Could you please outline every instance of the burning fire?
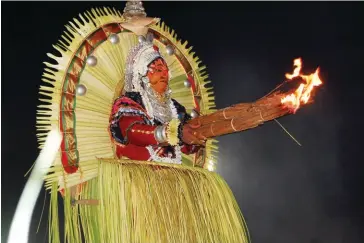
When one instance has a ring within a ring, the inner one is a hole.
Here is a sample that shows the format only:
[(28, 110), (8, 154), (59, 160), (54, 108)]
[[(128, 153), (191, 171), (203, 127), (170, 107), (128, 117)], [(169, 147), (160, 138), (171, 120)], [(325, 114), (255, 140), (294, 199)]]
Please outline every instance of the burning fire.
[(292, 74), (287, 74), (285, 75), (288, 80), (292, 80), (293, 78), (298, 77), (302, 78), (306, 82), (301, 84), (300, 85), (293, 94), (288, 95), (281, 99), (281, 103), (290, 109), (291, 109), (294, 114), (299, 108), (302, 103), (306, 104), (309, 100), (312, 90), (317, 86), (321, 86), (322, 82), (319, 77), (319, 68), (317, 68), (315, 72), (309, 75), (305, 75), (301, 74), (302, 62), (301, 58), (294, 59), (294, 69)]

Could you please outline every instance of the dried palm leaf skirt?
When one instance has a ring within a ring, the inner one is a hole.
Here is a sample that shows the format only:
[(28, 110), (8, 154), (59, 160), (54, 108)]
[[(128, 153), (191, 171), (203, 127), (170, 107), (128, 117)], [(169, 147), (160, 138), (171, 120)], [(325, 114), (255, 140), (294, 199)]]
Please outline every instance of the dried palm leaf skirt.
[[(177, 242), (210, 243), (248, 242), (249, 237), (244, 221), (234, 197), (226, 182), (217, 174), (204, 169), (184, 166), (138, 161), (99, 159), (98, 164), (98, 176), (86, 182), (76, 202), (96, 201), (97, 204), (87, 204), (77, 203), (71, 204), (70, 191), (66, 189), (64, 198), (65, 236), (65, 241), (72, 243), (84, 242), (97, 243), (152, 243), (156, 242), (165, 243)], [(50, 234), (51, 242), (60, 242), (57, 202), (58, 182), (52, 182), (51, 190), (50, 225)], [(53, 168), (53, 174), (57, 174), (57, 168)]]

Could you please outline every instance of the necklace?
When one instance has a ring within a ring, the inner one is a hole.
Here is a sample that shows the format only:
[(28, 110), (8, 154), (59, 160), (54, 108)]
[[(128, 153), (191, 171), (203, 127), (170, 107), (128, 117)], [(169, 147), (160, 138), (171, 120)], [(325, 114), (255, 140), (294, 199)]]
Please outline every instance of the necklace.
[(159, 94), (153, 90), (150, 86), (147, 86), (144, 90), (143, 94), (141, 94), (144, 105), (145, 104), (148, 115), (156, 119), (162, 123), (166, 123), (173, 119), (173, 118), (177, 118), (177, 112), (171, 99), (168, 91), (163, 94)]

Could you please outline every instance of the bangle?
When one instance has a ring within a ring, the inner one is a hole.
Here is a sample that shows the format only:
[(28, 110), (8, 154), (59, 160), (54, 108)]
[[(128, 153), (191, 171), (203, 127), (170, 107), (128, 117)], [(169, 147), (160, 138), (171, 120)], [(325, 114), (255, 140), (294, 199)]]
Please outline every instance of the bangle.
[(166, 129), (166, 127), (164, 126), (159, 126), (155, 129), (154, 134), (154, 136), (157, 142), (159, 143), (163, 143), (167, 142)]

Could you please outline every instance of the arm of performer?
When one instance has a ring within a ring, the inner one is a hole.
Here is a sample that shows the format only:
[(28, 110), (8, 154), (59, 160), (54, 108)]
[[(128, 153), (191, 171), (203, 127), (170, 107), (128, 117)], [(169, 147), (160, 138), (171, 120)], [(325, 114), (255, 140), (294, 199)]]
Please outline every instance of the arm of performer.
[(193, 130), (187, 125), (181, 124), (177, 119), (173, 119), (172, 121), (167, 124), (159, 126), (148, 125), (143, 121), (142, 117), (136, 116), (124, 116), (119, 119), (119, 127), (123, 136), (127, 142), (138, 146), (161, 145), (161, 146), (168, 145), (173, 145), (182, 144), (182, 152), (187, 153), (192, 153), (197, 152), (195, 144), (203, 145), (203, 141), (193, 134)]
[(170, 145), (175, 145), (179, 144), (182, 145), (182, 152), (187, 154), (196, 152), (198, 149), (198, 145), (203, 145), (204, 141), (197, 137), (193, 133), (193, 129), (189, 125), (181, 124), (178, 119), (174, 119), (167, 124), (159, 126), (148, 125), (143, 121), (142, 117), (136, 116), (122, 116), (119, 120), (119, 127), (123, 136), (127, 142), (138, 146), (161, 145), (161, 146)]
[(154, 135), (156, 130), (157, 126), (146, 125), (141, 117), (137, 116), (124, 116), (119, 119), (119, 127), (123, 136), (125, 139), (126, 143), (134, 144), (135, 145), (140, 146), (157, 145), (158, 143)]

